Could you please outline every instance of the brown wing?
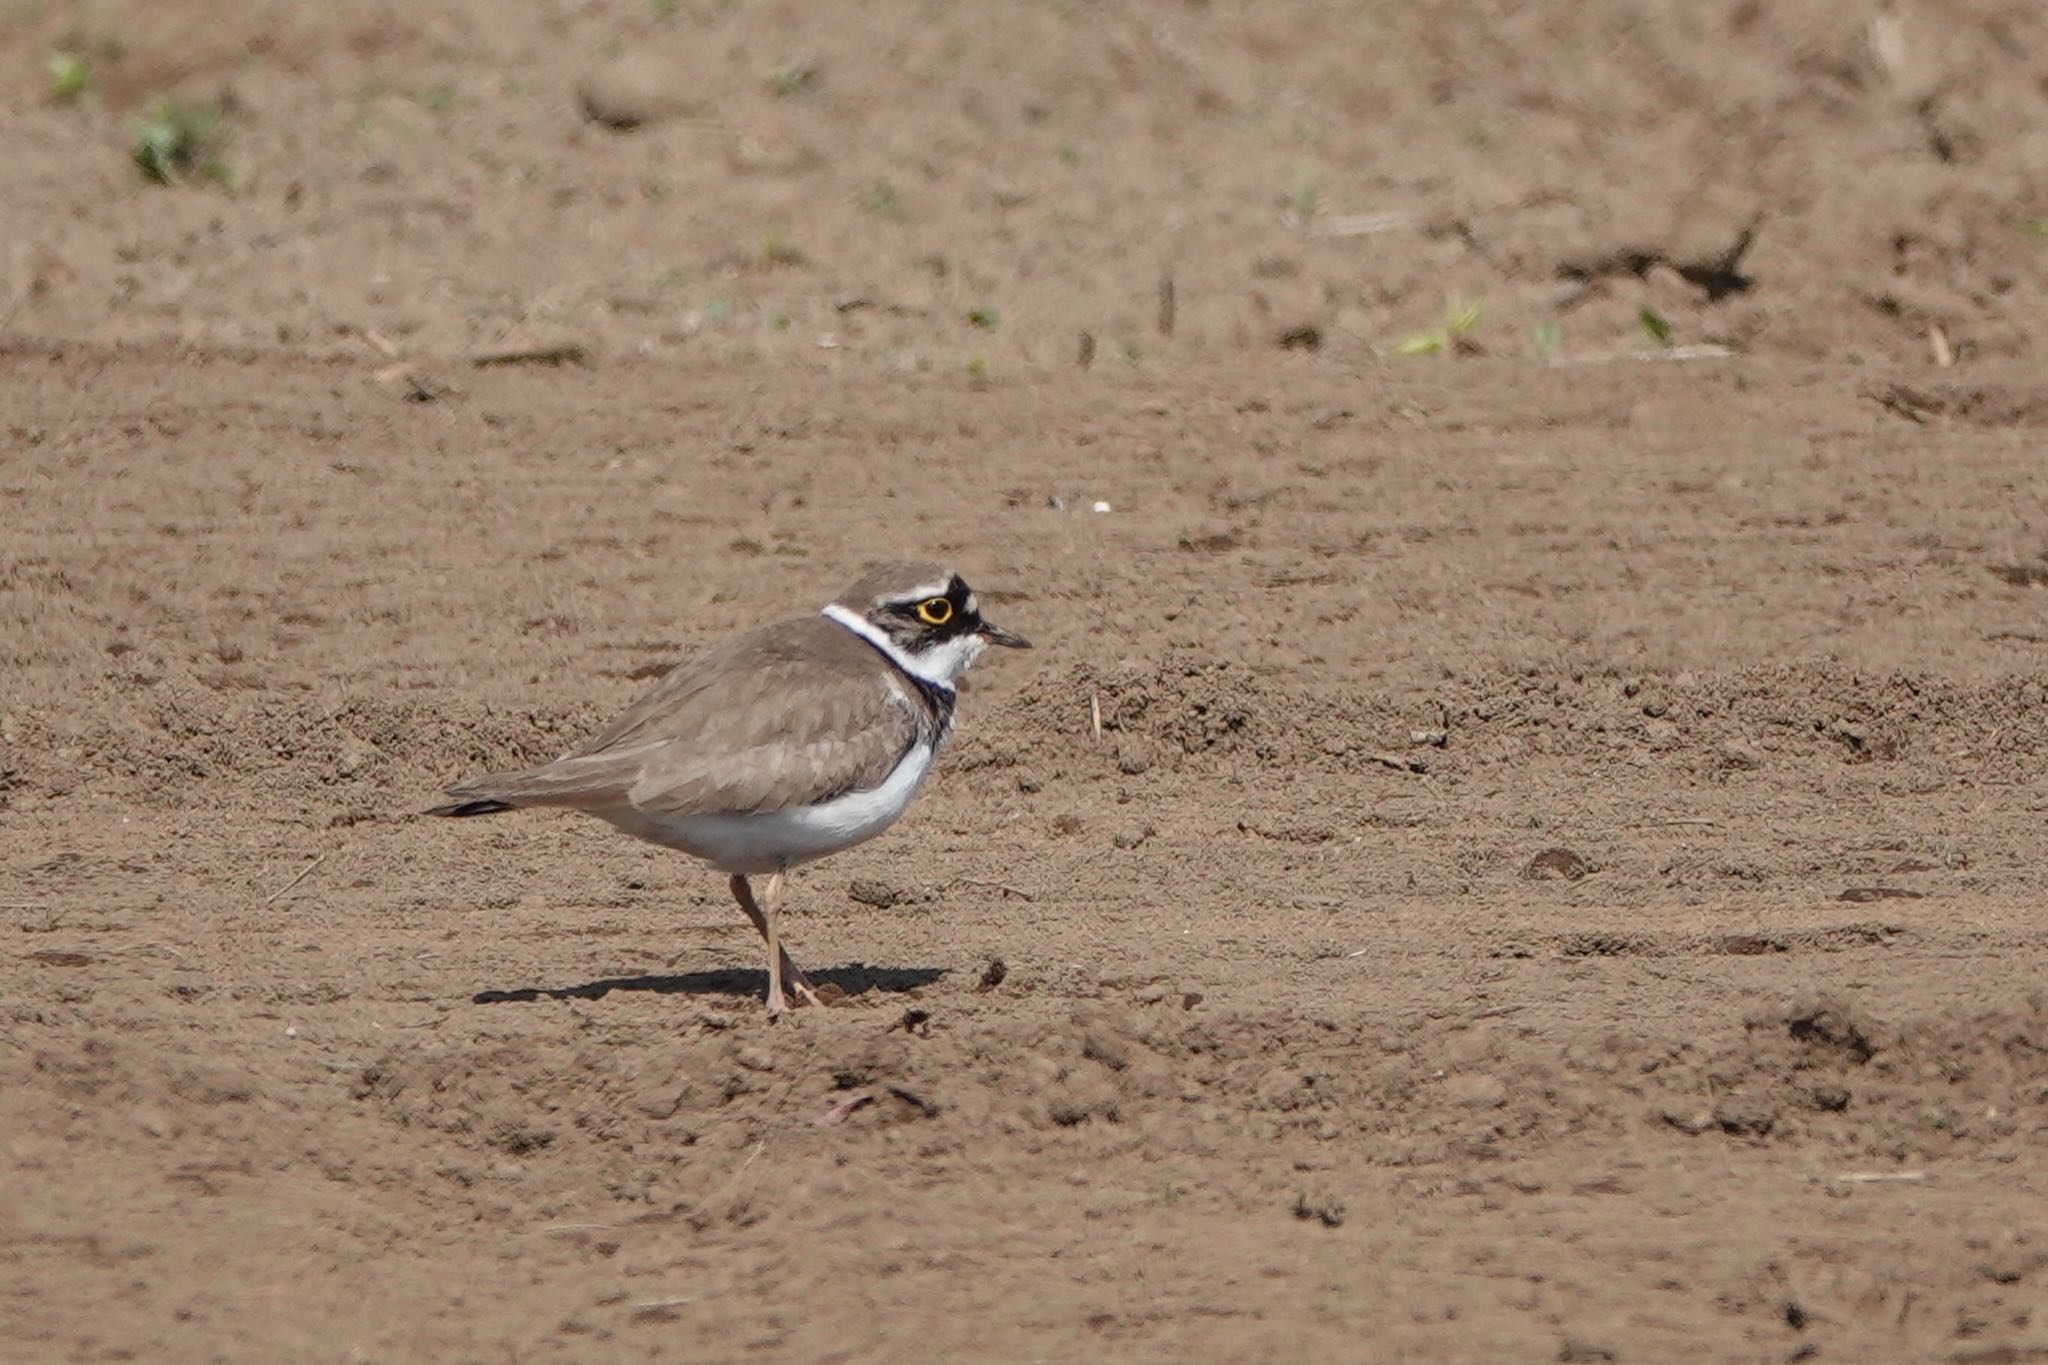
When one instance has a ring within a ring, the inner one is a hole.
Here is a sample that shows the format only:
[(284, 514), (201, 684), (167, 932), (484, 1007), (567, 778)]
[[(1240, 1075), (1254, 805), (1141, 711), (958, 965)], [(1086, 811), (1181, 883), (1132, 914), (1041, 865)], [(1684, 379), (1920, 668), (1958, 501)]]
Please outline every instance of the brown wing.
[(675, 814), (766, 812), (880, 785), (918, 736), (922, 718), (918, 700), (881, 669), (874, 650), (842, 627), (819, 616), (787, 620), (735, 639), (682, 663), (598, 735), (561, 759), (529, 771), (485, 776), (450, 790), (457, 799), (601, 809), (626, 806)]

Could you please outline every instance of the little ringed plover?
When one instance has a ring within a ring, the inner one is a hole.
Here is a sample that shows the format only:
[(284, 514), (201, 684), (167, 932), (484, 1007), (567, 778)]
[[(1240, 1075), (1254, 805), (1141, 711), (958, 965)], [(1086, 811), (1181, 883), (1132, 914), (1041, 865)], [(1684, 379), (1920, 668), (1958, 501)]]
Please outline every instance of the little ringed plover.
[[(532, 769), (481, 776), (449, 789), (453, 801), (428, 812), (439, 816), (477, 816), (526, 807), (559, 807), (593, 815), (638, 838), (686, 853), (730, 877), (730, 891), (766, 943), (769, 1015), (786, 1011), (785, 983), (806, 1003), (820, 1003), (814, 986), (781, 946), (777, 915), (788, 870), (871, 839), (895, 824), (919, 789), (953, 727), (959, 678), (989, 644), (1028, 649), (1028, 640), (983, 618), (977, 596), (958, 574), (933, 563), (898, 563), (873, 569), (816, 614), (777, 621), (686, 659), (598, 735), (555, 761)], [(765, 878), (758, 897), (749, 879)]]

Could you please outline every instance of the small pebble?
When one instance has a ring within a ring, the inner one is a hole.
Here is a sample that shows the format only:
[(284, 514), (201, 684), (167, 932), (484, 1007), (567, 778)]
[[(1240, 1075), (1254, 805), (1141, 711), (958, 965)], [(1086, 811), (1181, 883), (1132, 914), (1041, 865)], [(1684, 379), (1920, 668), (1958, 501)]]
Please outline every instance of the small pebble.
[(588, 73), (577, 85), (577, 97), (587, 117), (603, 126), (622, 131), (673, 118), (692, 111), (683, 75), (675, 64), (645, 52), (623, 56)]

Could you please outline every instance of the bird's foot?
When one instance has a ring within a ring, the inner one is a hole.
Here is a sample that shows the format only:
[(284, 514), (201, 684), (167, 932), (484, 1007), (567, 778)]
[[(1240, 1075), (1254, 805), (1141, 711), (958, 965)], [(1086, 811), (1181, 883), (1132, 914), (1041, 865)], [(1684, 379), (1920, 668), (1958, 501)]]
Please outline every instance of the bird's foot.
[(783, 979), (788, 988), (794, 992), (802, 1004), (823, 1008), (825, 1004), (814, 984), (798, 965), (784, 952), (781, 963)]
[(826, 1003), (812, 983), (793, 963), (785, 960), (781, 983), (772, 983), (767, 1000), (767, 1010), (771, 1021), (789, 1012), (796, 1006), (826, 1007)]
[(806, 979), (797, 978), (788, 981), (788, 993), (771, 992), (767, 999), (767, 1010), (771, 1022), (799, 1006), (826, 1007), (826, 1003)]

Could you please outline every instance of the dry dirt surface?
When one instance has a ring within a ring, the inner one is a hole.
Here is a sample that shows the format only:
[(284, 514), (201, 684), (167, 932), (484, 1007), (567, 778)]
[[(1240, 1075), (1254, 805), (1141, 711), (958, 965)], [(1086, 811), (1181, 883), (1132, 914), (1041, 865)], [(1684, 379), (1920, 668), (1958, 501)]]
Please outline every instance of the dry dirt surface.
[[(2048, 1361), (2048, 468), (2047, 12), (2035, 3), (918, 4), (0, 4), (0, 1324), (4, 1361), (739, 1360)], [(715, 875), (572, 816), (421, 819), (447, 781), (566, 749), (691, 649), (832, 595), (868, 561), (908, 554), (950, 559), (1038, 650), (982, 664), (937, 779), (891, 835), (798, 874), (786, 933), (840, 1000), (769, 1026), (756, 941)], [(142, 182), (128, 144), (161, 96), (220, 108), (232, 133), (164, 187)], [(86, 61), (83, 98), (56, 99), (46, 58)]]

